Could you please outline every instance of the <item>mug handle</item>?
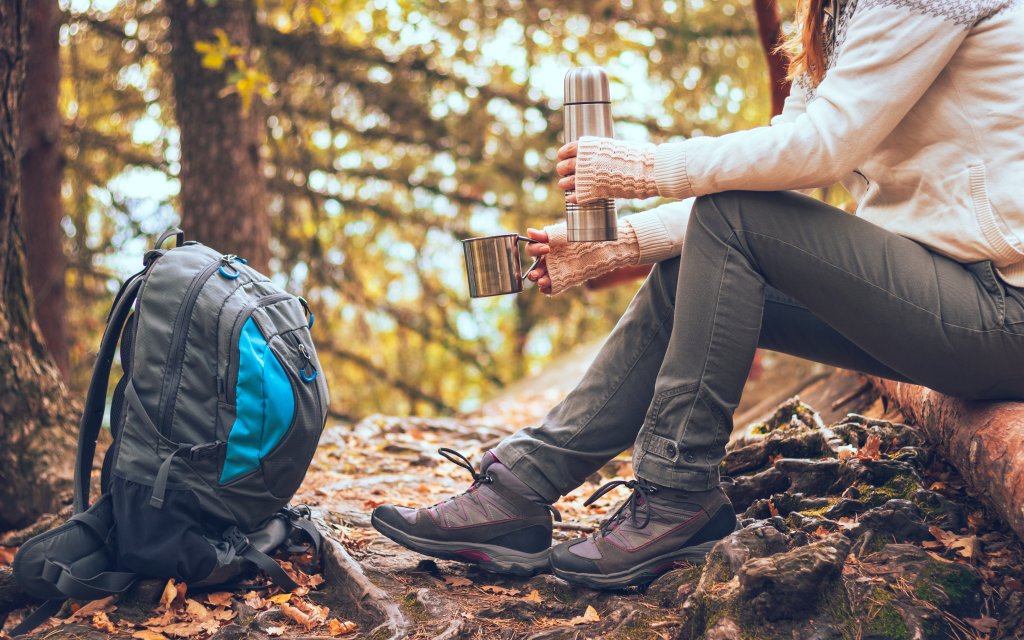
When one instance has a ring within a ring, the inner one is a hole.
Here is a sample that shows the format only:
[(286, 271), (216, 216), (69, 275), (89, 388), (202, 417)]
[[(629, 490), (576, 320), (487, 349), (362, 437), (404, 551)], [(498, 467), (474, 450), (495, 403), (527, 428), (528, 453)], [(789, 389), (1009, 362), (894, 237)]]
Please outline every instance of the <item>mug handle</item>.
[[(539, 256), (541, 257), (536, 258), (532, 264), (524, 271), (522, 278), (523, 281), (526, 281), (529, 273), (538, 266), (540, 262), (543, 258), (543, 256)], [(527, 242), (528, 244), (533, 243), (541, 243), (540, 241), (521, 235), (517, 234), (517, 240)]]

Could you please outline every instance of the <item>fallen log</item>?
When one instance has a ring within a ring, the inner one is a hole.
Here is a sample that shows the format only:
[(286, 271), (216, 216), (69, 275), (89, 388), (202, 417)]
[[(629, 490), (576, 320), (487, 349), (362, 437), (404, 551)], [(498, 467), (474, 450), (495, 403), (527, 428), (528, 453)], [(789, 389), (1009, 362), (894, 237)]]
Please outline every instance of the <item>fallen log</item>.
[(1024, 402), (974, 402), (953, 398), (917, 385), (873, 378), (872, 382), (884, 396), (893, 401), (903, 414), (915, 424), (946, 459), (956, 467), (973, 493), (988, 505), (1024, 540)]

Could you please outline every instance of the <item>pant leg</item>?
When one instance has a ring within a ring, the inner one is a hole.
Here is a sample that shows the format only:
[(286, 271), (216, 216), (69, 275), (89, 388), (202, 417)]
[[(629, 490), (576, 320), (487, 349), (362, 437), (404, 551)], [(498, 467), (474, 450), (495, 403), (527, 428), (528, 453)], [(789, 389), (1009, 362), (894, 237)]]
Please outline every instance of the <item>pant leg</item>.
[[(671, 331), (680, 260), (676, 258), (657, 264), (577, 386), (544, 417), (540, 425), (523, 429), (502, 441), (493, 452), (499, 460), (542, 496), (552, 502), (575, 489), (589, 476), (621, 452), (633, 446), (651, 403), (657, 374), (662, 366)], [(759, 346), (844, 368), (897, 379), (904, 379), (842, 336), (793, 299), (768, 286)]]
[(975, 398), (1024, 398), (1024, 334), (1005, 324), (1005, 294), (989, 263), (966, 266), (928, 250), (919, 244), (812, 199), (793, 193), (730, 192), (698, 198), (688, 227), (679, 270), (676, 299), (673, 329), (650, 407), (637, 441), (633, 470), (640, 478), (682, 489), (702, 489), (718, 485), (718, 466), (732, 427), (732, 417), (761, 334), (767, 285), (790, 297), (895, 375), (952, 395)]
[(671, 329), (679, 260), (672, 260), (657, 265), (630, 304), (578, 385), (546, 415), (539, 426), (523, 429), (502, 441), (493, 451), (494, 455), (518, 477), (551, 503), (576, 488), (591, 474), (617, 455), (633, 445), (653, 395), (655, 379), (662, 364)]

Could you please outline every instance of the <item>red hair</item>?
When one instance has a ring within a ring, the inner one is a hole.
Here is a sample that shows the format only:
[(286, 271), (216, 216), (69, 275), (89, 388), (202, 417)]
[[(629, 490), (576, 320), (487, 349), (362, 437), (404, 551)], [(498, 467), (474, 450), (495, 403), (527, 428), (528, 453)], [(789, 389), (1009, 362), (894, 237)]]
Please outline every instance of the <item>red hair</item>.
[(800, 28), (782, 44), (782, 49), (789, 55), (788, 77), (791, 81), (799, 74), (806, 72), (815, 86), (819, 83), (825, 75), (826, 65), (823, 37), (824, 7), (826, 0), (800, 0), (797, 9), (797, 18)]

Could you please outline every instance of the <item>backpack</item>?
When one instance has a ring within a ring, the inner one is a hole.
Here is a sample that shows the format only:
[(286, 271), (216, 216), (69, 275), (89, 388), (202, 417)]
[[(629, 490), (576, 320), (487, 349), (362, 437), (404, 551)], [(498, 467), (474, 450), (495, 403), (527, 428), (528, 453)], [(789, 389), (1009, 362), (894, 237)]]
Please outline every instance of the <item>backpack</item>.
[[(47, 602), (16, 629), (14, 635), (27, 632), (56, 612), (67, 597), (89, 601), (125, 591), (140, 577), (173, 578), (195, 589), (231, 581), (257, 566), (286, 591), (298, 586), (268, 554), (306, 536), (318, 553), (320, 539), (307, 510), (287, 506), (302, 481), (324, 428), (328, 407), (328, 391), (310, 333), (315, 319), (305, 300), (285, 292), (234, 254), (223, 254), (196, 242), (186, 242), (180, 229), (165, 232), (143, 259), (144, 268), (126, 281), (113, 301), (93, 373), (80, 426), (74, 488), (74, 515), (62, 526), (32, 538), (20, 548), (11, 566), (21, 589)], [(101, 497), (90, 507), (89, 486), (96, 444), (104, 416), (110, 371), (118, 344), (124, 374), (113, 391), (110, 415), (112, 443), (105, 456), (101, 474)], [(174, 249), (160, 249), (171, 235), (176, 239)]]

